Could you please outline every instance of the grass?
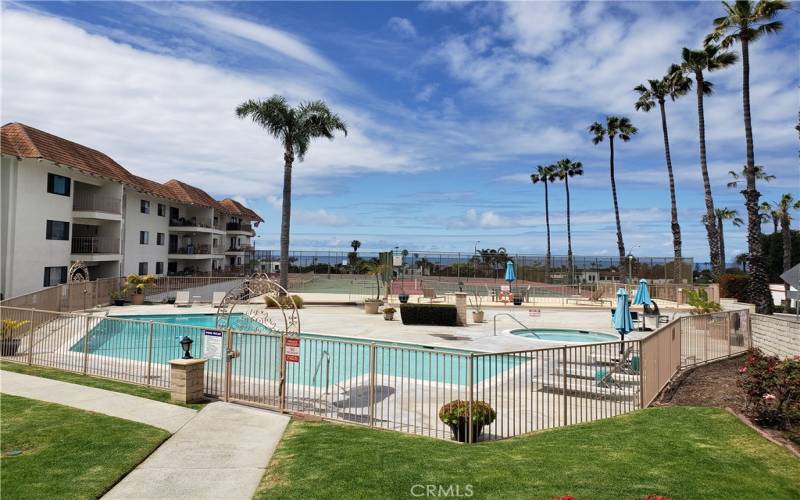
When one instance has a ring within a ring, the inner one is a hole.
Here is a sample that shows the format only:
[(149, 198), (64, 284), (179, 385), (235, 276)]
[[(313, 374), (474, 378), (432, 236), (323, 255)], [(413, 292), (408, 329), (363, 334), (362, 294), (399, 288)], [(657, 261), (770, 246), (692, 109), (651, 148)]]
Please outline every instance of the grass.
[(640, 499), (651, 493), (678, 499), (713, 498), (762, 499), (800, 498), (800, 462), (786, 450), (767, 441), (727, 412), (716, 408), (668, 407), (645, 410), (618, 417), (497, 442), (465, 445), (341, 424), (293, 421), (275, 453), (255, 498), (359, 498), (363, 499), (410, 498), (425, 491), (413, 485), (441, 485), (454, 496), (456, 486), (464, 497), (469, 484), (473, 498), (550, 498), (569, 494), (578, 499)]
[(2, 416), (0, 435), (2, 453), (0, 486), (4, 499), (41, 498), (98, 498), (146, 457), (169, 436), (167, 432), (147, 425), (67, 407), (9, 395), (1, 394)]
[(16, 363), (1, 362), (0, 369), (7, 371), (51, 379), (128, 394), (157, 401), (175, 404), (195, 409), (202, 409), (206, 404), (184, 404), (171, 401), (169, 391), (158, 389), (106, 379), (93, 377), (77, 373), (42, 367), (24, 365)]

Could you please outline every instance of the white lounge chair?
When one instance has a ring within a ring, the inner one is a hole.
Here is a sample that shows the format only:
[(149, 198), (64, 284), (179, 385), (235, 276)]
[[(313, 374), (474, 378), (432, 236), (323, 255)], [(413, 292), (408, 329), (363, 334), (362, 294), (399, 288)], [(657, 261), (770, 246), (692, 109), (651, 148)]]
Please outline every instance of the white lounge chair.
[(190, 296), (190, 291), (176, 291), (175, 307), (191, 307)]
[(212, 305), (213, 307), (217, 307), (221, 306), (226, 294), (226, 292), (213, 292)]

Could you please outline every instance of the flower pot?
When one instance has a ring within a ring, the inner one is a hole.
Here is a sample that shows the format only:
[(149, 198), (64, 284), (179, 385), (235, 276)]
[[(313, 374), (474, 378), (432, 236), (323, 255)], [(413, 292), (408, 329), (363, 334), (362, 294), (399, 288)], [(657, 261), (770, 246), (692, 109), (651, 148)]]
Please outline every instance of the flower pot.
[(380, 305), (380, 301), (366, 301), (364, 305), (365, 305), (365, 312), (368, 314), (378, 314), (378, 310)]
[(475, 323), (483, 323), (484, 319), (484, 311), (473, 311), (472, 316), (474, 324)]
[(0, 353), (4, 356), (12, 356), (16, 355), (20, 345), (21, 339), (10, 338), (8, 339), (2, 339), (0, 342)]
[(522, 305), (523, 301), (522, 297), (515, 297), (513, 300), (513, 304), (516, 306), (518, 306)]
[(460, 442), (477, 442), (479, 437), (482, 435), (484, 426), (476, 422), (473, 422), (472, 427), (472, 439), (469, 441), (468, 428), (466, 418), (462, 417), (459, 417), (459, 423), (450, 425), (451, 430), (454, 439)]
[(132, 295), (132, 304), (137, 305), (142, 305), (144, 302), (144, 294), (142, 293), (136, 293)]
[(113, 302), (115, 306), (124, 306), (125, 304), (125, 300), (123, 299), (114, 299)]
[(394, 312), (388, 312), (390, 313), (384, 312), (384, 319), (388, 321), (392, 321), (393, 320)]
[(400, 303), (404, 303), (402, 304), (408, 303), (409, 298), (409, 294), (407, 294), (403, 293), (398, 295)]

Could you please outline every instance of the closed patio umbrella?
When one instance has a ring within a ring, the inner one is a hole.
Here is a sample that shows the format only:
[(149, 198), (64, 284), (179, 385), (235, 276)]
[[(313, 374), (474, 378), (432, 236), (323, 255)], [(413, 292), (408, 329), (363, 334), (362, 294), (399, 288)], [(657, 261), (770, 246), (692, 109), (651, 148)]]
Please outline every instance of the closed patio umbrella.
[(509, 284), (509, 290), (512, 291), (511, 285), (516, 279), (514, 264), (510, 259), (507, 263), (505, 273), (505, 279)]
[[(633, 301), (633, 305), (651, 305), (652, 301), (650, 295), (647, 282), (645, 279), (639, 279), (639, 286), (634, 297)], [(642, 325), (639, 329), (639, 331), (650, 331), (646, 327), (645, 323), (646, 315), (643, 310), (642, 317)]]
[(633, 330), (632, 322), (628, 300), (628, 294), (625, 288), (619, 288), (617, 292), (617, 304), (612, 319), (614, 328), (621, 334), (622, 342), (620, 345), (620, 353), (624, 353), (624, 335)]

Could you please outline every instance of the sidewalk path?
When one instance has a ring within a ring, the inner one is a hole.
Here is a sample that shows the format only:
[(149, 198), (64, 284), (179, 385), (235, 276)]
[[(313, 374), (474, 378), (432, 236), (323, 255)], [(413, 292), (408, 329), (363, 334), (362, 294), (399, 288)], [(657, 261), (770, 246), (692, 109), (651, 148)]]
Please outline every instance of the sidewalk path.
[(131, 395), (75, 384), (44, 378), (26, 375), (3, 370), (0, 374), (0, 392), (16, 396), (50, 402), (113, 416), (146, 424), (163, 429), (171, 433), (175, 433), (197, 414), (196, 410), (162, 402), (155, 401)]
[(109, 492), (103, 499), (251, 499), (258, 486), (276, 446), (289, 420), (288, 416), (228, 403), (217, 402), (208, 405)]

